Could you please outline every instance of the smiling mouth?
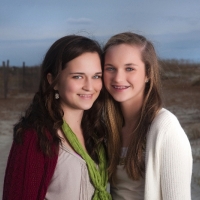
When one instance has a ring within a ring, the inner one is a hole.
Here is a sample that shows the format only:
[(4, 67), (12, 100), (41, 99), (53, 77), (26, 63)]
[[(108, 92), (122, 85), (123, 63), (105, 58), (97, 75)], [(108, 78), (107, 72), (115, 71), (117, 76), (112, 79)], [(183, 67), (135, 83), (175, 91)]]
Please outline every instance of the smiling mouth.
[(81, 97), (86, 98), (91, 98), (92, 96), (92, 94), (77, 94)]
[(129, 88), (131, 86), (119, 86), (113, 85), (111, 86), (115, 89), (121, 90)]

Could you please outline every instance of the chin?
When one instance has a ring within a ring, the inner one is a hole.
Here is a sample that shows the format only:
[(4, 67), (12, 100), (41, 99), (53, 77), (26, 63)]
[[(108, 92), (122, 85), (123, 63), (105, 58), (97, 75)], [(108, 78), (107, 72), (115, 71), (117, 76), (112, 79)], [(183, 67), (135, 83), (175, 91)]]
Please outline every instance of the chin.
[(89, 110), (92, 106), (93, 105), (90, 105), (82, 107), (83, 110)]
[(85, 111), (86, 110), (88, 110), (92, 107), (90, 107), (82, 109)]
[(115, 101), (119, 102), (123, 102), (127, 100), (127, 98), (125, 98), (121, 96), (122, 97), (111, 95)]

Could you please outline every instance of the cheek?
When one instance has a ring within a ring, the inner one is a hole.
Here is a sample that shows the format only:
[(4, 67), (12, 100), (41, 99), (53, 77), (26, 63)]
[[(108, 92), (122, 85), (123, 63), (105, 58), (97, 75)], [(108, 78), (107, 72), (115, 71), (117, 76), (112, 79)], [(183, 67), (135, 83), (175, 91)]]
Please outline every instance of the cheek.
[(104, 75), (103, 80), (105, 85), (109, 84), (108, 83), (111, 79), (111, 77), (108, 73), (104, 72)]
[(132, 83), (137, 82), (138, 82), (138, 79), (140, 82), (141, 78), (133, 74), (129, 74), (126, 76), (126, 80), (129, 82), (134, 82)]
[(60, 89), (63, 93), (67, 94), (66, 93), (74, 92), (77, 91), (77, 84), (73, 84), (69, 82), (67, 83), (63, 83), (65, 84), (60, 85)]
[(99, 80), (99, 82), (95, 84), (94, 84), (96, 91), (99, 91), (99, 93), (102, 88), (102, 80)]

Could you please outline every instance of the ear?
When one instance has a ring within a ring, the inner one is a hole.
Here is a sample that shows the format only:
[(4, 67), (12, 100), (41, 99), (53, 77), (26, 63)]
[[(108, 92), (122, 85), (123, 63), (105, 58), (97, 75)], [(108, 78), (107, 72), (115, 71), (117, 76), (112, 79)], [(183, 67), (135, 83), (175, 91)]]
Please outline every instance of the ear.
[(148, 66), (146, 66), (146, 72), (145, 83), (149, 82), (150, 78), (150, 67)]
[[(51, 85), (53, 82), (53, 77), (51, 73), (48, 73), (47, 76), (48, 83)], [(57, 90), (57, 85), (55, 85), (54, 88), (54, 90)]]
[(148, 76), (146, 74), (145, 78), (145, 82), (146, 84), (149, 80)]
[(47, 76), (48, 83), (51, 85), (53, 81), (52, 74), (50, 73), (48, 73)]

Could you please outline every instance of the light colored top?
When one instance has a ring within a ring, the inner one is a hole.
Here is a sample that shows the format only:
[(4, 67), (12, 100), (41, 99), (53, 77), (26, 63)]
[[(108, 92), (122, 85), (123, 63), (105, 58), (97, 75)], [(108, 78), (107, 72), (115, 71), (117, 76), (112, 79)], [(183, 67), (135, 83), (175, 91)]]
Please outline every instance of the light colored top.
[(67, 147), (63, 144), (61, 147), (60, 145), (58, 160), (52, 179), (48, 188), (47, 191), (45, 199), (48, 200), (56, 200), (54, 199), (63, 200), (91, 200), (94, 193), (94, 188), (90, 181), (90, 180), (86, 163), (82, 158), (71, 149)]
[(123, 160), (126, 156), (128, 148), (126, 147), (122, 147), (121, 152), (121, 161), (120, 165), (117, 166), (116, 177), (117, 175), (117, 182), (116, 186), (112, 186), (111, 189), (111, 194), (113, 199), (116, 200), (143, 200), (144, 198), (144, 179), (141, 178), (139, 181), (135, 181), (129, 178), (127, 174), (125, 168), (124, 170), (124, 165)]
[[(191, 200), (191, 187), (192, 165), (192, 156), (191, 147), (188, 138), (176, 117), (169, 111), (163, 108), (159, 112), (155, 118), (152, 123), (149, 131), (147, 135), (147, 140), (145, 158), (146, 171), (145, 174), (144, 200)], [(130, 199), (129, 195), (124, 190), (128, 190), (127, 184), (124, 180), (120, 183), (120, 187), (124, 186), (124, 189), (117, 192), (124, 197), (120, 199), (128, 200)], [(114, 197), (113, 200), (117, 200), (119, 199)], [(112, 186), (111, 188), (111, 194), (112, 192)]]
[(158, 114), (154, 120), (150, 128), (149, 132), (147, 136), (146, 156), (145, 163), (146, 161), (145, 192), (145, 200), (153, 199), (154, 200), (191, 200), (191, 187), (192, 165), (192, 153), (190, 144), (186, 134), (185, 133), (176, 117), (172, 113), (165, 109), (162, 109)]

